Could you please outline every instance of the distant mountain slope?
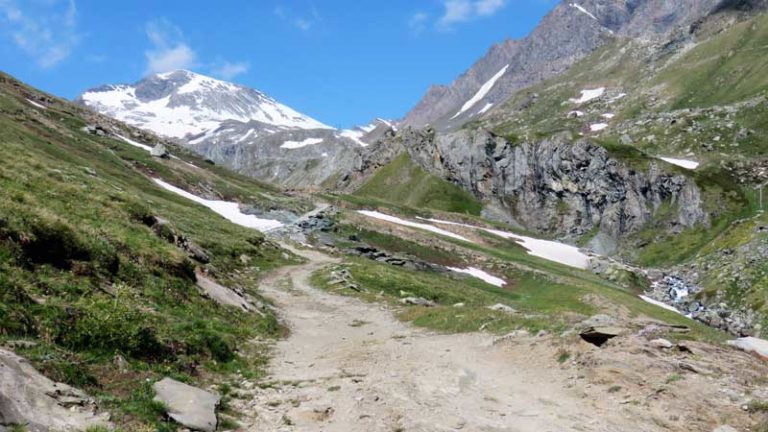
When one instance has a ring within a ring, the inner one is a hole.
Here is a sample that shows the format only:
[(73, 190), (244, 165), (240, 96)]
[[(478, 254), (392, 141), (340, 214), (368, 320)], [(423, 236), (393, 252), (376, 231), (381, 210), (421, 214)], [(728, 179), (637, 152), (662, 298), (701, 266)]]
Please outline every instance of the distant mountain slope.
[(176, 139), (198, 153), (247, 175), (263, 180), (292, 187), (310, 187), (319, 185), (344, 175), (349, 168), (360, 164), (362, 149), (397, 127), (386, 120), (377, 120), (369, 125), (347, 130), (337, 130), (278, 102), (258, 90), (208, 77), (184, 69), (150, 76), (132, 85), (107, 85), (84, 92), (76, 101), (99, 112), (140, 128), (152, 131), (160, 135)]
[(449, 85), (432, 87), (418, 104), (405, 117), (402, 125), (420, 128), (429, 125), (441, 130), (456, 127), (492, 109), (518, 90), (563, 72), (597, 48), (616, 38), (661, 39), (671, 31), (690, 24), (706, 14), (719, 4), (720, 0), (681, 0), (677, 1), (651, 0), (618, 1), (614, 0), (584, 0), (580, 2), (564, 0), (547, 15), (530, 35), (520, 40), (509, 40), (494, 46), (466, 72)]
[(177, 138), (186, 138), (216, 129), (224, 121), (233, 120), (244, 122), (255, 121), (272, 127), (277, 130), (290, 128), (307, 129), (332, 129), (326, 125), (276, 101), (268, 96), (254, 89), (208, 77), (184, 70), (152, 75), (132, 85), (107, 85), (84, 92), (77, 101), (107, 115), (135, 126), (150, 130), (160, 135)]

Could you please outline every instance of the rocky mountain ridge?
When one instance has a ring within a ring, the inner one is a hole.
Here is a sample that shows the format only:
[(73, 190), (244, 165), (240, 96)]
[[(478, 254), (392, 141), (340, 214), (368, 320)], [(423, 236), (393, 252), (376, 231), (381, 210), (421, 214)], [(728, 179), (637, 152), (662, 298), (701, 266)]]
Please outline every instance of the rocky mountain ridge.
[[(685, 0), (681, 1), (643, 0), (624, 1), (608, 0), (587, 0), (579, 2), (564, 0), (547, 15), (530, 35), (520, 40), (508, 40), (497, 45), (449, 86), (437, 86), (430, 88), (425, 96), (404, 118), (403, 124), (419, 128), (430, 125), (440, 130), (454, 128), (483, 114), (503, 102), (516, 91), (561, 73), (578, 61), (610, 41), (622, 38), (649, 40), (664, 40), (673, 32), (686, 28), (722, 4), (722, 0)], [(492, 88), (483, 90), (483, 86), (505, 67), (502, 75), (493, 82)], [(471, 110), (465, 109), (467, 101), (478, 98)]]

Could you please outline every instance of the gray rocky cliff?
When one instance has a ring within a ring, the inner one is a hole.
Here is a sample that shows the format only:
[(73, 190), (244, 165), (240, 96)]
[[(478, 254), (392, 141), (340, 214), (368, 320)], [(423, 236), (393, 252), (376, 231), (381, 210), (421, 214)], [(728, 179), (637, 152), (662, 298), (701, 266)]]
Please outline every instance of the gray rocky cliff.
[(405, 129), (399, 137), (413, 160), (432, 173), (460, 185), (488, 204), (497, 214), (499, 209), (508, 216), (508, 220), (533, 231), (564, 237), (574, 238), (592, 232), (598, 232), (609, 239), (618, 240), (641, 229), (653, 219), (656, 212), (665, 204), (674, 210), (674, 218), (666, 222), (668, 231), (709, 223), (708, 215), (703, 211), (700, 191), (694, 180), (681, 174), (666, 172), (652, 162), (646, 171), (633, 168), (610, 156), (607, 150), (584, 140), (572, 141), (569, 136), (556, 136), (535, 142), (512, 144), (483, 130), (464, 130), (447, 134), (437, 134), (431, 129), (419, 131)]

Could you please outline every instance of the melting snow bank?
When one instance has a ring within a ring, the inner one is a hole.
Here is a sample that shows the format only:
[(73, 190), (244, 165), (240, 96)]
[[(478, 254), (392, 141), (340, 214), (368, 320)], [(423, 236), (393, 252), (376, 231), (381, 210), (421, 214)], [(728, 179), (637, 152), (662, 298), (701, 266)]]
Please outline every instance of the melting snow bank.
[(375, 211), (365, 211), (361, 210), (356, 212), (358, 213), (373, 218), (409, 227), (421, 229), (456, 239), (458, 240), (470, 242), (470, 240), (464, 237), (454, 233), (432, 226), (433, 225), (418, 223), (409, 221), (396, 217), (388, 215)]
[(753, 337), (743, 337), (745, 338), (740, 338), (733, 341), (727, 341), (728, 344), (749, 353), (757, 355), (763, 359), (768, 360), (768, 341)]
[(497, 277), (493, 276), (486, 272), (482, 270), (472, 267), (464, 269), (451, 267), (446, 267), (450, 270), (454, 272), (467, 274), (482, 280), (487, 283), (498, 287), (502, 287), (506, 285), (506, 281)]
[(607, 128), (608, 126), (608, 124), (604, 123), (598, 123), (596, 124), (591, 124), (590, 126), (590, 130), (593, 132), (598, 132), (603, 130)]
[(296, 149), (301, 148), (306, 146), (318, 144), (325, 140), (321, 138), (308, 138), (302, 141), (286, 141), (279, 147), (287, 149)]
[(675, 312), (679, 314), (683, 313), (674, 307), (662, 302), (643, 295), (638, 296), (646, 302), (671, 311)]
[(197, 203), (202, 204), (231, 222), (241, 226), (258, 230), (264, 232), (283, 226), (279, 221), (267, 219), (261, 219), (254, 216), (242, 213), (238, 203), (205, 199), (192, 194), (165, 182), (159, 179), (153, 179), (153, 181), (165, 189)]
[(598, 98), (602, 96), (605, 92), (606, 88), (604, 87), (594, 89), (588, 89), (582, 90), (580, 98), (576, 99), (570, 99), (571, 102), (578, 104), (582, 104)]
[(508, 232), (469, 225), (465, 224), (434, 219), (424, 219), (428, 221), (439, 224), (451, 225), (482, 230), (497, 236), (515, 241), (526, 249), (530, 255), (538, 257), (580, 269), (585, 269), (589, 268), (590, 257), (581, 251), (577, 247), (553, 241), (537, 239)]
[(695, 170), (701, 164), (695, 161), (683, 159), (670, 158), (666, 157), (659, 157), (659, 159), (671, 164), (687, 169), (691, 170)]
[[(580, 269), (585, 269), (589, 268), (590, 257), (581, 251), (577, 247), (553, 241), (537, 239), (499, 230), (484, 228), (465, 224), (434, 219), (428, 219), (418, 218), (428, 222), (482, 230), (494, 235), (517, 242), (526, 249), (530, 255), (538, 257)], [(441, 229), (429, 224), (413, 222), (378, 212), (359, 210), (357, 213), (370, 217), (405, 226), (421, 229), (463, 241), (472, 242), (468, 239), (455, 233)]]

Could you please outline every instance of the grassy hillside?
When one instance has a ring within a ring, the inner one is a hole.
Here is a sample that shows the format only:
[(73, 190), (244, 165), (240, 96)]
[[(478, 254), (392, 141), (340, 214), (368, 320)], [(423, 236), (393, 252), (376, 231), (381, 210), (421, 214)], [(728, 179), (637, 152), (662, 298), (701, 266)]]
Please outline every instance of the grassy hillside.
[(408, 155), (404, 153), (396, 158), (392, 162), (378, 170), (355, 194), (356, 196), (381, 200), (398, 205), (422, 209), (429, 209), (468, 214), (479, 215), (482, 207), (480, 203), (470, 194), (459, 187), (428, 173), (412, 161)]
[[(217, 375), (237, 370), (247, 375), (260, 375), (264, 358), (249, 341), (277, 336), (280, 330), (275, 318), (222, 307), (201, 296), (195, 286), (195, 268), (205, 268), (224, 283), (251, 291), (263, 272), (292, 260), (256, 231), (236, 226), (205, 208), (159, 188), (149, 177), (161, 178), (186, 189), (261, 206), (300, 208), (304, 205), (281, 196), (275, 190), (217, 168), (185, 152), (173, 149), (182, 159), (160, 159), (118, 140), (82, 131), (88, 114), (69, 104), (32, 90), (4, 75), (0, 77), (0, 147), (4, 153), (0, 169), (0, 344), (23, 340), (30, 343), (13, 345), (49, 377), (84, 388), (97, 396), (127, 430), (176, 430), (163, 420), (162, 409), (152, 402), (148, 383), (167, 374), (187, 382), (215, 382)], [(170, 221), (165, 233), (184, 237), (205, 250), (211, 262), (200, 262), (146, 225), (155, 216)], [(28, 99), (47, 105), (47, 110), (32, 105)], [(126, 367), (114, 361), (117, 355), (125, 359)]]

